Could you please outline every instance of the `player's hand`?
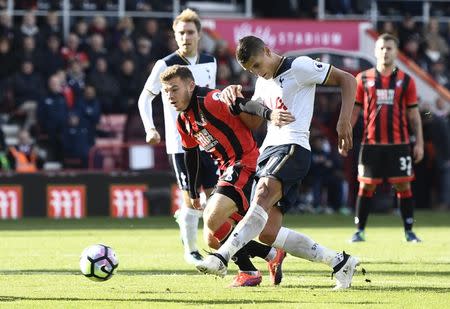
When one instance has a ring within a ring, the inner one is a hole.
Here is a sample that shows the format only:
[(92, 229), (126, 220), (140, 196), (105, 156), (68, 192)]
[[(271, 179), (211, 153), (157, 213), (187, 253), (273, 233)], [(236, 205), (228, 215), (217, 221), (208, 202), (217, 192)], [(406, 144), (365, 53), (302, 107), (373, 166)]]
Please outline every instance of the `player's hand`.
[(237, 96), (238, 97), (243, 97), (242, 92), (242, 86), (240, 85), (230, 85), (221, 91), (220, 98), (221, 101), (229, 105), (233, 104), (235, 101)]
[(273, 125), (280, 127), (286, 125), (295, 121), (295, 117), (289, 112), (281, 109), (274, 109), (276, 110), (272, 110), (272, 112), (270, 116), (271, 120), (270, 120)]
[(191, 197), (191, 203), (193, 208), (198, 210), (202, 210), (203, 209), (200, 201), (200, 198), (198, 198), (192, 199)]
[(414, 163), (418, 163), (423, 159), (424, 155), (424, 149), (423, 145), (418, 144), (416, 143), (413, 148), (413, 151)]
[(151, 145), (157, 144), (161, 142), (160, 141), (161, 139), (159, 134), (155, 128), (151, 129), (150, 129), (146, 136), (146, 142)]
[(337, 127), (336, 129), (338, 134), (338, 150), (341, 155), (346, 156), (347, 156), (349, 150), (352, 149), (353, 145), (353, 139), (352, 126), (350, 121), (344, 121), (338, 120)]

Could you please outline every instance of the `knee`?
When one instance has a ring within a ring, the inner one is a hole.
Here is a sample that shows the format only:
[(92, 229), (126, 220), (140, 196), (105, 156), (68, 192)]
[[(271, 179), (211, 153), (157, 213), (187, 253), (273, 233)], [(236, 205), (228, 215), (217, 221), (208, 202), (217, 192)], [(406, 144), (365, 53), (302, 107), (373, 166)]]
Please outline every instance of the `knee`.
[(255, 193), (255, 201), (259, 204), (260, 204), (269, 197), (269, 188), (266, 183), (262, 182), (260, 182), (257, 186)]

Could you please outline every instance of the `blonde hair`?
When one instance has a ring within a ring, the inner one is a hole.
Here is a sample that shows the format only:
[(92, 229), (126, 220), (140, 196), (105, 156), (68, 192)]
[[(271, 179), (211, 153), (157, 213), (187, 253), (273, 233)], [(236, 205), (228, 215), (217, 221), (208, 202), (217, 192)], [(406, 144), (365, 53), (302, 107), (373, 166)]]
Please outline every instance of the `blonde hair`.
[(197, 13), (191, 9), (188, 8), (184, 10), (174, 19), (172, 28), (175, 29), (176, 25), (180, 22), (192, 22), (194, 23), (199, 33), (201, 30), (201, 22), (199, 17)]
[(186, 66), (174, 65), (173, 65), (164, 70), (160, 75), (160, 80), (162, 83), (167, 82), (174, 78), (178, 77), (182, 80), (185, 81), (190, 80), (194, 81), (194, 78), (192, 72)]

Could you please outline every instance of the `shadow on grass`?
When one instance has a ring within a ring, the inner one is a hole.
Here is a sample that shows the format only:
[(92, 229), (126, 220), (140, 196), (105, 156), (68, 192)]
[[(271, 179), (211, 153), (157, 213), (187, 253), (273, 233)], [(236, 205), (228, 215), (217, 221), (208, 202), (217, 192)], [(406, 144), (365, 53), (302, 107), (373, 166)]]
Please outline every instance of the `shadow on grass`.
[(0, 302), (33, 301), (79, 302), (91, 301), (100, 302), (131, 302), (135, 303), (140, 302), (152, 302), (169, 303), (191, 305), (225, 305), (234, 304), (238, 305), (243, 304), (288, 304), (337, 304), (350, 305), (354, 304), (359, 305), (384, 304), (388, 304), (387, 302), (357, 301), (332, 301), (328, 302), (320, 301), (314, 302), (306, 301), (271, 300), (257, 300), (253, 299), (249, 300), (233, 300), (229, 299), (221, 300), (216, 299), (206, 300), (198, 300), (194, 301), (181, 299), (148, 298), (87, 298), (65, 297), (57, 298), (59, 297), (33, 297), (11, 296), (0, 296)]
[[(349, 291), (369, 291), (373, 292), (375, 291), (379, 291), (386, 292), (384, 291), (399, 292), (425, 292), (446, 293), (450, 293), (450, 288), (441, 287), (421, 286), (407, 287), (409, 286), (373, 286), (369, 284), (365, 286), (352, 286), (349, 290), (345, 290), (344, 292)], [(322, 290), (331, 291), (331, 287), (328, 285), (307, 285), (303, 286), (293, 285), (282, 285), (282, 289), (297, 289), (295, 290), (302, 289), (309, 290), (313, 293), (316, 290)]]
[[(194, 269), (169, 269), (147, 270), (122, 270), (118, 269), (118, 274), (124, 276), (147, 276), (170, 275), (192, 275), (205, 276)], [(371, 272), (369, 269), (366, 277), (370, 279), (373, 276), (437, 276), (450, 277), (450, 271), (442, 271), (412, 270), (408, 271), (388, 270), (377, 271)], [(76, 270), (60, 269), (23, 269), (21, 270), (0, 270), (0, 275), (80, 275), (80, 272)], [(329, 277), (329, 272), (320, 270), (307, 269), (305, 270), (286, 270), (283, 272), (285, 276), (296, 277), (302, 276), (325, 277)], [(361, 273), (359, 272), (355, 276), (355, 278), (362, 277)]]
[[(27, 218), (19, 220), (4, 221), (0, 221), (0, 231), (17, 230), (76, 230), (91, 229), (95, 230), (116, 229), (122, 230), (143, 229), (177, 229), (178, 227), (174, 219), (169, 216), (161, 216), (159, 217), (149, 217), (141, 219), (115, 219), (107, 217), (90, 217), (79, 220), (69, 219), (65, 219), (59, 220), (43, 218)], [(306, 228), (344, 228), (353, 229), (352, 221), (350, 217), (338, 215), (286, 215), (284, 225), (299, 230)], [(450, 212), (439, 213), (427, 211), (427, 212), (422, 211), (417, 214), (417, 219), (420, 224), (420, 228), (433, 227), (450, 227)], [(370, 228), (387, 227), (395, 227), (402, 228), (398, 217), (391, 215), (373, 215), (371, 218), (371, 224)]]

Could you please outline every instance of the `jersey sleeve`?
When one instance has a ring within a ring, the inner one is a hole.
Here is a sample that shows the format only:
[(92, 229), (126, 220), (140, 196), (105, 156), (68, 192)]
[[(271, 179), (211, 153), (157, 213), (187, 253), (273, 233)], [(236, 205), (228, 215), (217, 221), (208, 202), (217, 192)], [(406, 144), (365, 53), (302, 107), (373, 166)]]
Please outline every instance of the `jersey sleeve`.
[(162, 60), (158, 60), (155, 64), (151, 72), (151, 73), (146, 82), (144, 88), (145, 89), (155, 95), (159, 94), (162, 86), (160, 80), (160, 75), (167, 67), (166, 63)]
[(181, 137), (182, 148), (186, 150), (186, 149), (190, 149), (194, 148), (198, 146), (198, 144), (194, 138), (189, 134), (185, 124), (185, 121), (180, 113), (177, 118), (177, 129)]
[(417, 95), (415, 82), (413, 78), (410, 78), (409, 82), (408, 87), (406, 90), (405, 96), (405, 100), (406, 106), (409, 108), (418, 106), (417, 105)]
[(330, 64), (325, 63), (314, 60), (312, 58), (305, 56), (300, 56), (293, 61), (291, 66), (293, 74), (299, 84), (322, 84), (326, 83), (332, 67)]
[(364, 89), (362, 81), (362, 73), (358, 74), (356, 78), (357, 82), (357, 86), (355, 100), (355, 104), (360, 105), (362, 106), (364, 102)]
[(213, 90), (209, 92), (208, 92), (205, 98), (204, 103), (204, 104), (208, 111), (212, 113), (217, 116), (218, 115), (225, 118), (232, 115), (234, 116), (231, 111), (229, 106), (225, 103), (220, 100), (220, 91), (218, 90)]

